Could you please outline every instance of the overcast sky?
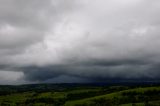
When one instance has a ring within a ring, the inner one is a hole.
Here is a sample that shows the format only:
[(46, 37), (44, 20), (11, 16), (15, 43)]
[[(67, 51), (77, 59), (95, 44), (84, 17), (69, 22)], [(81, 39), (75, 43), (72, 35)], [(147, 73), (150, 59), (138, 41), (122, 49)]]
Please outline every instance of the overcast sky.
[(0, 84), (17, 84), (32, 83), (51, 82), (55, 83), (68, 82), (102, 82), (119, 79), (124, 80), (137, 80), (141, 79), (146, 80), (160, 80), (160, 10), (160, 0), (0, 0)]

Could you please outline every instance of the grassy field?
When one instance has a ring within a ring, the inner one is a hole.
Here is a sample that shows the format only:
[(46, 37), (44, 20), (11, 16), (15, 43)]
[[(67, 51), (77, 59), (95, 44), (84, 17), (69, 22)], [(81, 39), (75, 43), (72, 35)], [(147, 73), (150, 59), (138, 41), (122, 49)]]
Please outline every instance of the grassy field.
[[(84, 105), (92, 105), (94, 101), (97, 101), (97, 103), (99, 99), (99, 102), (103, 102), (104, 99), (104, 102), (109, 100), (115, 102), (115, 106), (119, 101), (120, 100), (121, 100), (125, 98), (127, 100), (123, 100), (127, 102), (128, 101), (127, 99), (131, 98), (133, 101), (133, 98), (140, 96), (143, 96), (141, 97), (145, 96), (148, 100), (149, 102), (149, 98), (151, 100), (153, 98), (150, 98), (151, 96), (147, 96), (143, 95), (145, 92), (152, 91), (160, 91), (160, 87), (147, 87), (143, 88), (136, 88), (127, 90), (123, 90), (118, 92), (115, 92), (107, 94), (102, 95), (89, 98), (79, 100), (73, 101), (67, 101), (65, 105), (66, 106)], [(128, 93), (132, 92), (130, 93), (134, 92), (135, 94), (136, 95), (132, 94), (134, 95), (128, 94), (127, 96), (123, 96), (123, 93)], [(136, 105), (140, 106), (144, 104), (145, 103), (138, 103), (132, 102)], [(129, 104), (123, 104), (120, 106), (129, 106), (133, 104), (131, 103), (127, 103)], [(159, 97), (160, 95), (155, 95), (153, 96), (157, 96), (156, 98), (157, 100), (160, 99), (160, 97)], [(142, 101), (145, 102), (145, 100)]]
[(4, 90), (5, 92), (7, 91), (11, 91), (13, 92), (1, 93), (0, 94), (0, 106), (160, 106), (160, 86), (151, 86), (147, 87), (141, 86), (131, 86), (133, 87), (127, 86), (92, 86), (88, 87), (82, 86), (79, 87), (75, 86), (77, 87), (70, 87), (72, 88), (65, 87), (63, 89), (60, 86), (61, 90), (53, 89), (46, 90), (42, 87), (39, 87), (44, 90), (40, 90), (38, 86), (37, 89), (27, 90), (28, 88), (25, 90), (20, 92), (13, 89), (10, 89), (10, 87), (7, 87), (7, 90), (2, 87), (1, 92)]

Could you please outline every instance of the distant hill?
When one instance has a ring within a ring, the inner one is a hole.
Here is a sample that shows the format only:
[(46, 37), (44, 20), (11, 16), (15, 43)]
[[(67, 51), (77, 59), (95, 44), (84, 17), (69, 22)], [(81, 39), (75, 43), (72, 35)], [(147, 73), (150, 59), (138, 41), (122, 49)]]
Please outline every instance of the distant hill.
[(156, 83), (151, 82), (139, 83), (134, 82), (130, 83), (131, 82), (116, 82), (114, 83), (73, 83), (51, 84), (40, 84), (18, 85), (1, 85), (0, 88), (0, 106), (160, 106), (160, 84), (156, 82)]

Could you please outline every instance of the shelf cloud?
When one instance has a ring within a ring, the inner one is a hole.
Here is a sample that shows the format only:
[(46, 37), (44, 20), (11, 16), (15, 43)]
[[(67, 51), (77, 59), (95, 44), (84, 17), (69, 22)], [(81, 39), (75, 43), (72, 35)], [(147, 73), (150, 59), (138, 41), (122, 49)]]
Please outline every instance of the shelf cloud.
[(146, 80), (159, 80), (160, 70), (160, 14), (159, 16), (160, 8), (160, 0), (83, 0), (17, 0), (1, 0), (0, 3), (0, 80), (0, 84), (16, 84), (31, 83), (52, 82), (56, 83), (65, 82), (94, 82), (120, 79), (123, 80), (137, 80), (141, 79)]

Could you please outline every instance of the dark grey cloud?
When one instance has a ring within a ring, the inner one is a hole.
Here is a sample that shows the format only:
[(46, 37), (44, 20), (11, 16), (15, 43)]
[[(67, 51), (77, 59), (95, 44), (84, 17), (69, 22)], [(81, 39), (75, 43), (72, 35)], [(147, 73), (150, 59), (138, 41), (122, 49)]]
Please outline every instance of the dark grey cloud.
[(159, 80), (160, 70), (159, 63), (160, 65), (160, 50), (158, 49), (160, 45), (160, 17), (159, 13), (160, 9), (160, 1), (156, 0), (152, 1), (140, 0), (97, 0), (93, 1), (89, 0), (44, 0), (1, 0), (0, 3), (0, 75), (0, 83), (3, 84), (35, 83), (40, 82), (73, 82), (72, 79), (76, 82), (89, 82), (110, 80), (119, 79), (130, 79)]

